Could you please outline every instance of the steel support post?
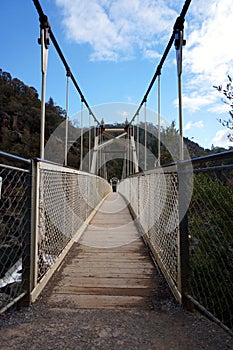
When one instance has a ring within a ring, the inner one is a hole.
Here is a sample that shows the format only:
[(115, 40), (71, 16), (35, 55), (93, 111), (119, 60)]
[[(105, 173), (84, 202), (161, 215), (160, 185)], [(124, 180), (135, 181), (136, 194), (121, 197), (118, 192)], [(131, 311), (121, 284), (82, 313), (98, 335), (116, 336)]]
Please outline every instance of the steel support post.
[(137, 145), (137, 151), (138, 165), (140, 161), (140, 140), (139, 125), (139, 112), (137, 115), (137, 135), (136, 139)]
[[(44, 229), (43, 225), (40, 226), (40, 215), (44, 221), (44, 213), (41, 211), (40, 213), (41, 203), (44, 200), (40, 198), (40, 189), (43, 196), (43, 190), (42, 188), (43, 184), (41, 180), (40, 162), (36, 161), (33, 161), (33, 211), (32, 230), (33, 230), (31, 250), (32, 251), (31, 258), (31, 267), (32, 271), (31, 275), (32, 281), (32, 290), (37, 286), (38, 280), (39, 268), (38, 263), (39, 249), (39, 245), (40, 235), (44, 235)], [(39, 226), (41, 231), (39, 233)]]
[(161, 75), (159, 72), (158, 77), (158, 153), (157, 166), (160, 166), (161, 150), (161, 95), (160, 97), (161, 93)]
[(69, 117), (68, 111), (69, 105), (69, 81), (70, 73), (71, 72), (67, 71), (67, 75), (66, 92), (66, 112), (65, 129), (65, 146), (64, 163), (65, 167), (67, 164), (67, 160), (68, 154), (67, 156), (68, 150), (68, 135)]
[(188, 177), (191, 174), (186, 171), (186, 167), (183, 163), (178, 163), (178, 195), (179, 217), (179, 225), (178, 248), (178, 279), (177, 284), (181, 297), (181, 302), (184, 307), (193, 312), (193, 305), (191, 301), (187, 297), (190, 293), (190, 274), (189, 251), (189, 237), (188, 216), (187, 212), (189, 201), (188, 202), (189, 184)]
[(83, 131), (84, 115), (84, 103), (82, 99), (81, 104), (81, 137), (80, 144), (81, 142), (80, 149), (81, 147), (80, 156), (80, 170), (83, 170), (83, 139), (84, 141), (83, 135)]
[(40, 141), (40, 159), (44, 159), (45, 134), (45, 110), (46, 88), (46, 78), (47, 70), (48, 56), (49, 34), (49, 24), (46, 22), (41, 25), (39, 44), (40, 42), (41, 46), (41, 68), (42, 78), (41, 99), (41, 120)]
[(178, 91), (179, 111), (179, 121), (180, 139), (179, 152), (179, 156), (180, 160), (184, 160), (184, 151), (183, 130), (183, 125), (182, 104), (182, 49), (186, 42), (183, 38), (183, 31), (184, 25), (182, 20), (180, 19), (177, 23), (177, 27), (175, 33), (175, 43), (176, 53), (177, 65), (178, 85)]
[(144, 134), (144, 139), (145, 137), (144, 144), (144, 171), (148, 170), (147, 169), (147, 113), (146, 115), (147, 109), (146, 111), (147, 107), (146, 102), (145, 100), (144, 111), (144, 129), (145, 127)]
[(101, 136), (97, 135), (95, 136), (94, 145), (93, 155), (92, 157), (91, 172), (92, 174), (96, 174), (97, 166), (97, 155), (99, 143), (99, 137)]
[(91, 116), (89, 112), (89, 133), (88, 131), (89, 141), (88, 140), (89, 145), (88, 160), (88, 170), (90, 173), (91, 169)]
[(139, 168), (137, 154), (135, 143), (134, 136), (130, 136), (131, 145), (132, 149), (133, 156), (134, 172), (137, 173), (139, 172)]
[(31, 161), (30, 167), (30, 171), (27, 175), (27, 187), (25, 195), (26, 197), (26, 212), (24, 230), (24, 235), (22, 245), (22, 291), (26, 293), (24, 297), (18, 302), (19, 307), (22, 306), (30, 306), (30, 293), (32, 289), (32, 270), (31, 259), (32, 253), (31, 249), (32, 235), (33, 232), (32, 227), (32, 193), (33, 185), (32, 187), (33, 175), (33, 166)]

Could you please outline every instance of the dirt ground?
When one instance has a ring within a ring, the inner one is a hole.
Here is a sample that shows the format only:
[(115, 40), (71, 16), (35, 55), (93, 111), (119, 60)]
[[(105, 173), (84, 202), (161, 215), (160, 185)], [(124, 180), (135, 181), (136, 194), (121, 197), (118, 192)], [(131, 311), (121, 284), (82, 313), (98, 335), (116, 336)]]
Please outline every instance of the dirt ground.
[(42, 295), (31, 307), (10, 311), (0, 317), (0, 346), (1, 350), (15, 349), (20, 350), (28, 349), (32, 350), (51, 349), (62, 350), (66, 349), (95, 350), (136, 350), (192, 350), (208, 349), (215, 350), (228, 350), (233, 349), (233, 338), (217, 325), (197, 313), (193, 314), (184, 310), (170, 297), (154, 305), (152, 310), (128, 309), (72, 309), (68, 303), (50, 306), (48, 305), (46, 297)]

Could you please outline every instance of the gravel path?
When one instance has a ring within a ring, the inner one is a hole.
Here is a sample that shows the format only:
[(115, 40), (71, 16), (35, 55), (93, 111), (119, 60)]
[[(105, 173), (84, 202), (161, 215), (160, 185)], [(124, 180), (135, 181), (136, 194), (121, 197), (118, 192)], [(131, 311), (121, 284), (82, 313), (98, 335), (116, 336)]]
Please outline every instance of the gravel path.
[(19, 311), (13, 310), (0, 317), (0, 346), (1, 350), (15, 349), (20, 350), (28, 349), (33, 350), (49, 349), (60, 350), (68, 349), (93, 350), (99, 349), (104, 350), (172, 350), (198, 350), (202, 349), (221, 350), (228, 350), (233, 349), (233, 340), (230, 335), (215, 324), (198, 314), (192, 314), (183, 310), (170, 296), (162, 302), (156, 304), (153, 310), (128, 309), (130, 310), (115, 309), (72, 309), (65, 303), (58, 308), (48, 306), (46, 296), (42, 296), (29, 308), (24, 308)]

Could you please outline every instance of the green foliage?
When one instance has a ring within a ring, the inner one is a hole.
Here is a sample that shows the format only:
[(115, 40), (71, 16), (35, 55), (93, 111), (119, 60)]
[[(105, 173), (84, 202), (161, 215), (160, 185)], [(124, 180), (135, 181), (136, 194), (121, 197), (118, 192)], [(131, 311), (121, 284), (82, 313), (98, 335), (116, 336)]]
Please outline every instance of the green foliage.
[[(12, 79), (10, 73), (4, 72), (0, 68), (0, 132), (1, 150), (28, 158), (39, 157), (39, 151), (40, 119), (41, 102), (38, 98), (38, 94), (35, 88), (26, 86), (23, 82), (16, 78)], [(51, 97), (46, 106), (46, 120), (45, 139), (46, 141), (55, 129), (64, 119), (65, 112), (60, 107), (55, 105)]]
[(227, 135), (230, 141), (233, 142), (233, 132), (232, 134), (233, 126), (233, 86), (232, 79), (228, 74), (228, 82), (224, 88), (222, 85), (218, 86), (213, 86), (223, 97), (222, 99), (223, 103), (227, 104), (229, 107), (229, 113), (230, 117), (227, 119), (225, 119), (219, 118), (219, 122), (225, 127), (227, 127), (230, 131), (228, 135)]
[(232, 234), (233, 220), (232, 216), (233, 188), (232, 183), (233, 175), (232, 171), (228, 171), (228, 177), (224, 176), (224, 181), (220, 171), (216, 172), (195, 174), (194, 181), (194, 190), (191, 205), (189, 211), (189, 226), (191, 253), (191, 284), (193, 296), (212, 313), (230, 327), (233, 327), (233, 286), (232, 282), (233, 260), (233, 238)]
[(168, 164), (176, 161), (179, 160), (179, 148), (180, 140), (179, 136), (178, 131), (175, 126), (175, 122), (173, 120), (171, 124), (169, 127), (163, 128), (162, 127), (161, 134), (161, 142), (162, 140), (161, 149), (161, 164)]
[[(174, 120), (171, 125), (165, 128), (162, 128), (161, 133), (161, 164), (165, 165), (179, 160), (180, 158), (179, 152), (180, 138), (179, 132), (176, 128)], [(184, 159), (194, 158), (202, 156), (207, 154), (207, 151), (196, 143), (191, 140), (184, 138), (184, 143), (186, 147), (184, 147)]]

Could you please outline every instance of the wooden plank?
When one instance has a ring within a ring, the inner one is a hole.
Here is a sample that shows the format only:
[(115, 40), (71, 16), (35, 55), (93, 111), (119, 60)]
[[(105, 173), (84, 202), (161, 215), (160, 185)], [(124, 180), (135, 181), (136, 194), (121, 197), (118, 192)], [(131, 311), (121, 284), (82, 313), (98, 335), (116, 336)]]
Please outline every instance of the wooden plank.
[(84, 259), (91, 259), (88, 261), (96, 260), (100, 260), (102, 259), (107, 262), (116, 260), (120, 262), (122, 259), (122, 261), (125, 260), (130, 262), (130, 260), (140, 261), (142, 262), (144, 261), (148, 262), (148, 256), (147, 258), (144, 254), (142, 255), (136, 255), (136, 258), (133, 254), (133, 252), (131, 252), (127, 255), (129, 256), (116, 253), (114, 254), (101, 254), (97, 253), (89, 254), (85, 253), (85, 254), (80, 253), (72, 257), (77, 261), (80, 261)]
[(153, 297), (154, 293), (154, 291), (150, 289), (146, 288), (127, 288), (119, 287), (121, 288), (99, 287), (83, 287), (69, 286), (65, 288), (60, 287), (56, 287), (54, 290), (55, 295), (56, 294), (60, 294), (85, 295), (96, 295), (117, 296), (134, 296), (149, 297)]
[(130, 278), (126, 277), (124, 278), (120, 277), (116, 278), (110, 277), (95, 277), (89, 276), (83, 277), (77, 276), (79, 277), (75, 278), (68, 276), (70, 277), (64, 277), (63, 280), (58, 283), (59, 286), (63, 286), (64, 287), (65, 285), (70, 286), (68, 287), (72, 286), (101, 287), (107, 288), (108, 287), (116, 288), (120, 286), (123, 288), (138, 288), (139, 286), (142, 288), (153, 287), (153, 285), (150, 278), (146, 277), (147, 278)]
[[(148, 255), (148, 252), (145, 246), (143, 245), (142, 244), (141, 237), (129, 244), (121, 247), (110, 248), (106, 249), (106, 250), (94, 247), (87, 246), (83, 245), (79, 247), (76, 246), (75, 249), (75, 253), (87, 252), (91, 254), (94, 254), (102, 251), (102, 252), (106, 251), (111, 252), (119, 252), (123, 253), (127, 252), (139, 252)], [(72, 254), (72, 251), (69, 253)]]
[[(75, 275), (81, 277), (94, 277), (98, 278), (101, 277), (116, 278), (121, 277), (142, 278), (151, 278), (152, 269), (142, 270), (141, 271), (137, 269), (127, 269), (121, 270), (119, 273), (119, 268), (111, 268), (111, 270), (106, 271), (106, 268), (101, 268), (97, 271), (94, 274), (92, 270), (87, 268), (88, 269), (83, 269), (78, 272), (80, 273)], [(75, 269), (70, 268), (69, 271), (71, 274), (76, 273)]]
[(112, 271), (112, 269), (117, 269), (118, 267), (119, 272), (121, 271), (133, 269), (136, 270), (137, 268), (138, 272), (141, 269), (145, 270), (150, 267), (148, 267), (147, 263), (142, 263), (128, 262), (129, 263), (124, 262), (112, 261), (107, 263), (106, 261), (92, 262), (87, 262), (83, 260), (82, 260), (69, 267), (72, 271), (73, 268), (73, 271), (77, 271), (77, 273), (83, 269), (88, 268), (92, 270), (93, 272), (96, 271), (101, 268), (105, 268), (106, 271)]
[(54, 294), (54, 306), (59, 305), (59, 308), (63, 306), (67, 308), (68, 306), (73, 309), (100, 309), (104, 308), (109, 309), (125, 309), (130, 308), (130, 309), (134, 308), (149, 309), (153, 308), (150, 297), (148, 298), (137, 296), (124, 296), (92, 295), (88, 295), (58, 294)]
[(133, 221), (123, 199), (118, 194), (112, 193), (101, 206), (88, 227), (79, 243), (75, 243), (66, 259), (55, 277), (52, 290), (49, 297), (49, 302), (55, 304), (64, 301), (72, 308), (151, 308), (153, 303), (152, 300), (157, 289), (156, 280), (156, 276), (157, 272), (148, 254), (147, 250)]

